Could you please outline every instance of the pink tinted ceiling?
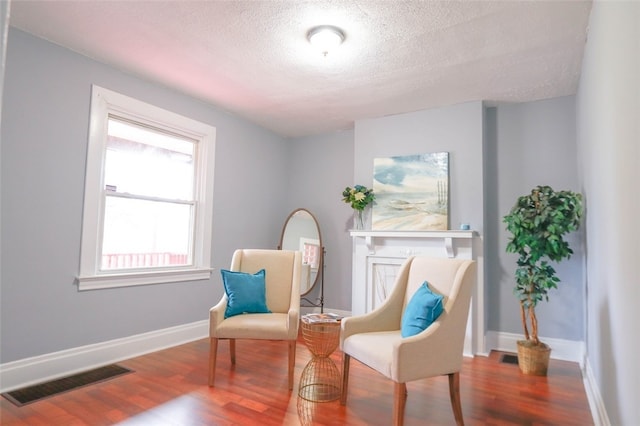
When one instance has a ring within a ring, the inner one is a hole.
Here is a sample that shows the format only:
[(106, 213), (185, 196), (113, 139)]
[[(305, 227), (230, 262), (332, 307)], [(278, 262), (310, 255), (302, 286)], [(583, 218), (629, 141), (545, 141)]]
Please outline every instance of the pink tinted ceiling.
[[(577, 89), (591, 3), (587, 1), (445, 1), (339, 0), (203, 1), (11, 1), (10, 25), (136, 75), (158, 82), (232, 112), (286, 137), (300, 137), (351, 128), (355, 120), (384, 116), (471, 101), (522, 102), (574, 94)], [(344, 29), (346, 42), (325, 57), (311, 47), (305, 37), (312, 26), (330, 24)]]

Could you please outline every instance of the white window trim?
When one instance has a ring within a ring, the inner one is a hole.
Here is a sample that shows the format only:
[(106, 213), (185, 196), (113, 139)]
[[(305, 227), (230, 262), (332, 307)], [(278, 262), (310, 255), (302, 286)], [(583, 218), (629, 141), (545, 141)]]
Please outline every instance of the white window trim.
[[(86, 290), (210, 279), (211, 273), (211, 254), (215, 150), (216, 128), (112, 91), (93, 85), (92, 91), (89, 137), (86, 172), (80, 263), (80, 272), (77, 278), (79, 290)], [(196, 211), (194, 230), (194, 241), (193, 266), (158, 270), (123, 272), (99, 271), (100, 259), (101, 232), (100, 226), (104, 200), (103, 191), (104, 187), (103, 176), (108, 113), (122, 114), (137, 117), (142, 121), (151, 122), (162, 128), (187, 135), (198, 142), (197, 168)]]

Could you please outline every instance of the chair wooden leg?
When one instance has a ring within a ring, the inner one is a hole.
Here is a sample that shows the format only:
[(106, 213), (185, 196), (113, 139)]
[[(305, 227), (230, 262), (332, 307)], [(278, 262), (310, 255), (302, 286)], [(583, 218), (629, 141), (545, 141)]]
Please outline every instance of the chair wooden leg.
[(461, 405), (459, 385), (459, 371), (454, 373), (448, 374), (449, 381), (449, 385), (450, 397), (455, 419), (458, 426), (463, 426), (464, 424)]
[(230, 354), (231, 364), (234, 365), (236, 364), (236, 347), (235, 342), (236, 344), (236, 339), (229, 339)]
[(211, 337), (210, 340), (209, 368), (208, 383), (210, 387), (214, 386), (216, 364), (217, 354), (218, 339)]
[(295, 363), (296, 345), (296, 340), (290, 340), (288, 343), (288, 386), (289, 390), (293, 390), (294, 376)]
[(347, 394), (348, 386), (349, 366), (350, 362), (350, 355), (343, 353), (343, 370), (342, 385), (340, 401), (340, 405), (346, 405)]
[(406, 404), (407, 396), (407, 392), (406, 383), (400, 383), (394, 382), (394, 403), (393, 422), (394, 426), (402, 426), (404, 419), (404, 413)]

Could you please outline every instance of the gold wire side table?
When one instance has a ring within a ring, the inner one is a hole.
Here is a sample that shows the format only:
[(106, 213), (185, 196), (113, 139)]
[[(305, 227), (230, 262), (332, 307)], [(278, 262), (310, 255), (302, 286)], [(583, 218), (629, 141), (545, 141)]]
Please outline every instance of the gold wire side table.
[(301, 326), (303, 339), (313, 357), (303, 370), (300, 381), (298, 396), (306, 400), (316, 402), (327, 402), (339, 399), (341, 388), (341, 378), (338, 368), (330, 357), (338, 346), (340, 333), (340, 317), (324, 316), (328, 314), (311, 314), (301, 317)]

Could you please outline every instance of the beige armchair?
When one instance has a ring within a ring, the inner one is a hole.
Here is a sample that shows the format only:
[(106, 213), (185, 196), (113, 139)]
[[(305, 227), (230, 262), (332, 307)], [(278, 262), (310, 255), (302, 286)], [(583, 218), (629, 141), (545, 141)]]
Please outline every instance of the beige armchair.
[(214, 386), (218, 341), (222, 339), (229, 339), (231, 363), (236, 364), (236, 339), (284, 340), (288, 342), (288, 388), (293, 390), (293, 376), (295, 364), (296, 341), (298, 333), (300, 313), (300, 295), (301, 253), (297, 251), (244, 249), (235, 251), (230, 270), (253, 274), (265, 268), (266, 304), (271, 313), (246, 313), (225, 318), (228, 299), (225, 293), (219, 303), (210, 310), (210, 347), (209, 386)]
[[(390, 295), (380, 307), (365, 315), (342, 319), (340, 346), (343, 352), (343, 379), (341, 404), (346, 405), (350, 357), (354, 358), (392, 380), (395, 384), (393, 421), (395, 425), (402, 425), (407, 397), (406, 382), (435, 376), (449, 375), (450, 397), (456, 423), (462, 425), (463, 421), (459, 390), (459, 373), (462, 364), (464, 341), (472, 288), (476, 279), (475, 262), (470, 260), (420, 257), (410, 257), (401, 267)], [(403, 314), (409, 301), (425, 280), (434, 293), (442, 295), (442, 313), (429, 327), (415, 335), (403, 338), (400, 331)]]

